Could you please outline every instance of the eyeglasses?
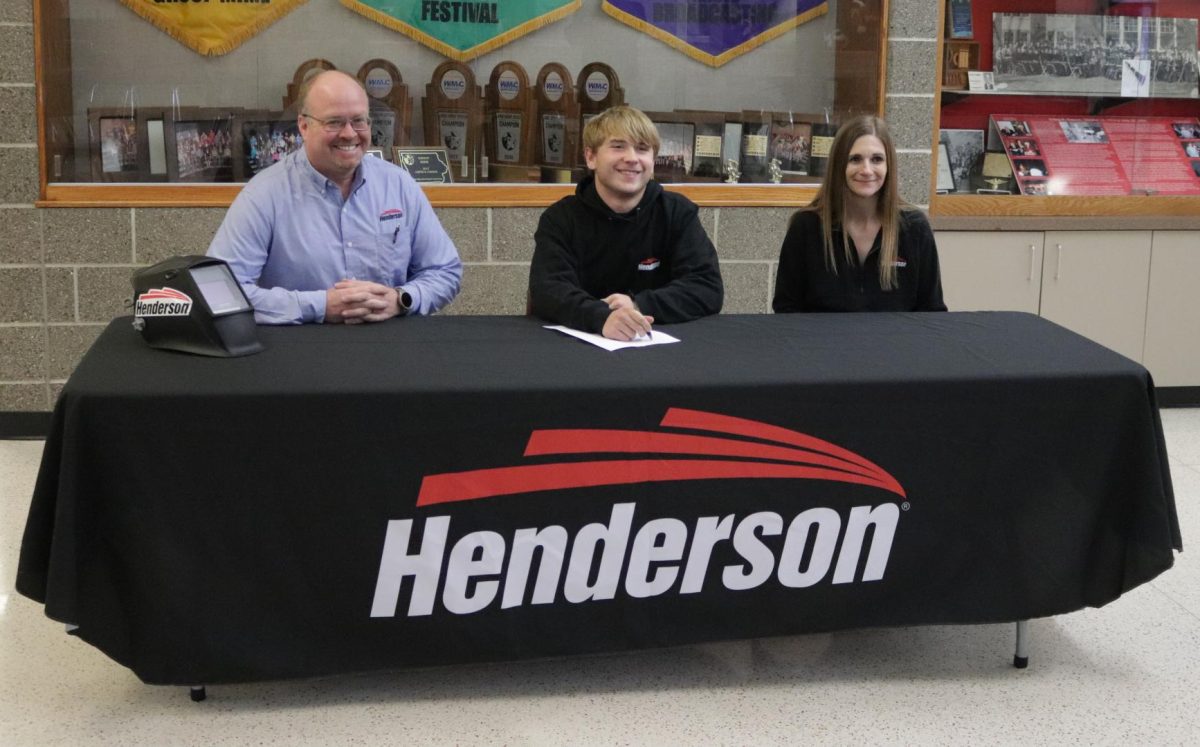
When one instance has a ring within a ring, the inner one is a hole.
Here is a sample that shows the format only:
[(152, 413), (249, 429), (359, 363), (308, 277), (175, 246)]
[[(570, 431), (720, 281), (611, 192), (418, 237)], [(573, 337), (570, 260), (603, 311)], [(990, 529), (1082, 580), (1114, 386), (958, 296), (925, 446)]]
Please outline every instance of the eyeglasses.
[(344, 118), (336, 118), (324, 119), (303, 113), (301, 115), (320, 124), (325, 132), (331, 134), (335, 134), (341, 132), (348, 122), (354, 131), (359, 132), (364, 132), (369, 130), (371, 125), (371, 119), (368, 117), (355, 117), (348, 120)]

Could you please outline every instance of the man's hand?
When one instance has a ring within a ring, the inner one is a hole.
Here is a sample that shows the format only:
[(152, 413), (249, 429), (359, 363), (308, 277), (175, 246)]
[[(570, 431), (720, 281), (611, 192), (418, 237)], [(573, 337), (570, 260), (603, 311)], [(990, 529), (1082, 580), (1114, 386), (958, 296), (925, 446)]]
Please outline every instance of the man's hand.
[(400, 311), (398, 294), (395, 288), (368, 281), (352, 280), (343, 280), (336, 283), (327, 293), (325, 323), (337, 323), (354, 324), (383, 321), (397, 315)]
[(602, 335), (607, 338), (622, 341), (628, 341), (650, 333), (653, 317), (642, 315), (634, 306), (620, 306), (611, 312), (604, 324), (602, 330)]
[(622, 308), (629, 308), (635, 310), (639, 309), (631, 297), (625, 294), (614, 293), (600, 300), (607, 304), (612, 311)]

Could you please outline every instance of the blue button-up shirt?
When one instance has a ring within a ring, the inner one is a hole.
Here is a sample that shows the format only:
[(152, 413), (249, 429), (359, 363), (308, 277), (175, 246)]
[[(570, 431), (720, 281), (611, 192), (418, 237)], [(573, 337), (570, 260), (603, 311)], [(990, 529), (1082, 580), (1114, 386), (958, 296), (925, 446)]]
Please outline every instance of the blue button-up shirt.
[(327, 290), (342, 279), (368, 280), (407, 291), (413, 298), (412, 314), (430, 314), (453, 300), (461, 285), (462, 265), (456, 249), (440, 223), (423, 192), (406, 171), (379, 158), (366, 156), (356, 172), (348, 199), (343, 200), (339, 187), (313, 168), (301, 148), (252, 178), (233, 202), (207, 253), (226, 261), (254, 307), (258, 324), (292, 324), (324, 321)]

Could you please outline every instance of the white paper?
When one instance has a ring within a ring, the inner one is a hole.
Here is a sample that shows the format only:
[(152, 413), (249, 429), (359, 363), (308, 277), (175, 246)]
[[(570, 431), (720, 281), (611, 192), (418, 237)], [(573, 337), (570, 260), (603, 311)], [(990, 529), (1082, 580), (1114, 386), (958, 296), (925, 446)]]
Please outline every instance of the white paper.
[(566, 334), (610, 351), (633, 347), (642, 347), (679, 342), (679, 339), (660, 331), (654, 331), (649, 337), (643, 337), (627, 342), (609, 339), (597, 334), (584, 332), (559, 325), (546, 325), (545, 328)]

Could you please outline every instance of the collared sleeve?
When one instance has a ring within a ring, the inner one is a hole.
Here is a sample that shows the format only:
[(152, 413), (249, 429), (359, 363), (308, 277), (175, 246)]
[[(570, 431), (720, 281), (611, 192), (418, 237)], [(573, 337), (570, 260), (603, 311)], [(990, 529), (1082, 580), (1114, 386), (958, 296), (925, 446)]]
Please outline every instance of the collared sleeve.
[(262, 288), (258, 283), (268, 258), (273, 234), (273, 207), (270, 201), (259, 197), (260, 191), (248, 186), (242, 190), (229, 209), (208, 250), (207, 255), (226, 261), (254, 309), (255, 321), (260, 324), (284, 325), (324, 321), (326, 294), (325, 290), (303, 291), (290, 290), (282, 287)]
[(697, 208), (692, 202), (682, 202), (671, 222), (679, 226), (679, 231), (673, 231), (674, 240), (670, 250), (672, 258), (670, 281), (662, 287), (639, 291), (634, 299), (641, 311), (653, 317), (656, 323), (667, 324), (685, 322), (718, 313), (723, 306), (723, 284), (715, 249), (700, 222)]
[(401, 287), (413, 297), (413, 307), (409, 314), (430, 315), (450, 303), (460, 291), (462, 276), (462, 263), (456, 247), (444, 229), (420, 186), (405, 173), (401, 176), (406, 210), (417, 217), (412, 226), (412, 252), (407, 279)]

